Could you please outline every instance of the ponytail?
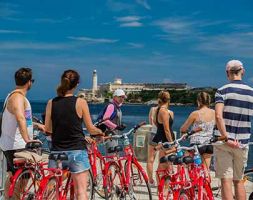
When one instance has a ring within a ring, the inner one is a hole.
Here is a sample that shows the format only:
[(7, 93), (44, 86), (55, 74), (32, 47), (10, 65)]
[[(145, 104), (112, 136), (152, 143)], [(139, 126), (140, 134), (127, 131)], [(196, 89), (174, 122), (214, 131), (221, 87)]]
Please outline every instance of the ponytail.
[(79, 82), (80, 77), (78, 73), (76, 71), (72, 70), (68, 70), (64, 71), (64, 72), (61, 77), (61, 84), (58, 86), (57, 91), (58, 96), (64, 97), (67, 92), (68, 91), (72, 89), (77, 86), (77, 85)]

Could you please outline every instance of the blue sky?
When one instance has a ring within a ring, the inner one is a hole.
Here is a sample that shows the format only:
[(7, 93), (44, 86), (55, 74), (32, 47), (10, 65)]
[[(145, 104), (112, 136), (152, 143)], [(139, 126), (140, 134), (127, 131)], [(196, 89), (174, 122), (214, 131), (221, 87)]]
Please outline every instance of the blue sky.
[(218, 87), (227, 82), (224, 71), (225, 63), (230, 59), (239, 59), (244, 63), (246, 71), (244, 79), (248, 84), (253, 85), (253, 2), (249, 0), (245, 1), (229, 0), (218, 1), (196, 0), (131, 0), (127, 1), (105, 0), (92, 0), (88, 1), (80, 0), (71, 1), (65, 0), (0, 0), (0, 68), (1, 80), (0, 100), (4, 98), (8, 92), (14, 87), (13, 74), (20, 66), (30, 66), (33, 70), (36, 81), (28, 96), (33, 100), (46, 99), (53, 97), (62, 72), (66, 69), (71, 68), (78, 70), (81, 75), (81, 82), (80, 87), (91, 88), (92, 69), (97, 69), (99, 83), (112, 82), (115, 77), (120, 77), (125, 82), (182, 82), (197, 87), (207, 86)]

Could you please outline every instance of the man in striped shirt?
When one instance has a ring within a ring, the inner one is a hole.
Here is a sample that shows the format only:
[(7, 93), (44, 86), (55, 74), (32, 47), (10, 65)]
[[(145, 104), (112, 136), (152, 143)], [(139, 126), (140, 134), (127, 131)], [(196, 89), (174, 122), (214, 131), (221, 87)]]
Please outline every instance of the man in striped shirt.
[(248, 143), (250, 139), (251, 131), (251, 117), (253, 113), (253, 89), (242, 82), (242, 78), (245, 72), (243, 65), (239, 60), (232, 60), (227, 63), (226, 68), (227, 77), (230, 82), (217, 90), (215, 97), (215, 104), (216, 120), (217, 126), (221, 135), (227, 138), (226, 143), (222, 145), (215, 146), (214, 150), (216, 159), (216, 177), (221, 178), (222, 194), (222, 200), (229, 200), (233, 199), (232, 186), (232, 180), (235, 188), (235, 197), (239, 200), (246, 200), (246, 194), (244, 186), (242, 181), (244, 169), (247, 163), (248, 153)]

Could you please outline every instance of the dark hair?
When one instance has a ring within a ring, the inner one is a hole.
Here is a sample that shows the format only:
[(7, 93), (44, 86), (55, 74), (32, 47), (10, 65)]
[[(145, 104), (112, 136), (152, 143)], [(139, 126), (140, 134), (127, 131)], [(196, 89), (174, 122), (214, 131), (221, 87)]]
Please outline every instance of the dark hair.
[(166, 103), (170, 103), (170, 93), (167, 91), (160, 91), (158, 95), (158, 104)]
[(211, 102), (211, 98), (209, 94), (205, 92), (201, 92), (199, 93), (198, 93), (197, 97), (197, 101), (198, 101), (200, 105), (199, 105), (200, 107), (204, 106), (204, 105), (209, 107)]
[(67, 91), (72, 89), (77, 86), (78, 82), (79, 84), (80, 76), (77, 71), (73, 70), (67, 70), (65, 71), (64, 72), (61, 77), (61, 84), (58, 86), (57, 91), (58, 96), (65, 96), (65, 95)]
[(32, 80), (32, 69), (28, 68), (23, 68), (25, 67), (21, 68), (15, 72), (15, 82), (17, 86), (24, 86), (28, 81)]

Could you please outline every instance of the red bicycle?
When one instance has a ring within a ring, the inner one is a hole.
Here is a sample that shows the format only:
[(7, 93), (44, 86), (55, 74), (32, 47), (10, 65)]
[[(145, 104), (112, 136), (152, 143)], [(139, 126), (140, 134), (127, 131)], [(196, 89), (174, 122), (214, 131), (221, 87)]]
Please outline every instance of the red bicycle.
[[(168, 172), (160, 178), (158, 189), (159, 197), (160, 200), (167, 199), (189, 199), (208, 200), (212, 200), (214, 199), (212, 191), (210, 184), (210, 177), (205, 170), (200, 157), (198, 150), (199, 145), (195, 145), (191, 147), (181, 147), (179, 143), (182, 140), (193, 133), (184, 135), (179, 139), (171, 143), (164, 143), (164, 145), (176, 145), (176, 149), (177, 155), (170, 155), (165, 157), (160, 160), (163, 161), (167, 161), (171, 162), (176, 165), (177, 165), (177, 169), (176, 173)], [(190, 151), (188, 152), (195, 151), (192, 155), (183, 157), (183, 151)], [(171, 153), (176, 151), (174, 150), (170, 150), (166, 152), (170, 152)], [(157, 173), (159, 174), (159, 170)]]
[[(42, 157), (37, 154), (37, 153), (41, 147), (41, 143), (39, 142), (32, 142), (26, 144), (26, 152), (21, 152), (17, 154), (23, 154), (21, 158), (15, 158), (14, 161), (14, 165), (17, 170), (14, 175), (10, 178), (10, 185), (8, 193), (8, 196), (11, 200), (11, 198), (24, 200), (25, 199), (37, 199), (37, 193), (39, 189), (40, 182), (45, 176), (46, 171), (45, 173), (44, 167), (48, 164), (42, 160)], [(30, 157), (30, 159), (26, 158), (24, 158), (24, 153), (26, 157)]]
[(67, 170), (69, 169), (62, 169), (61, 164), (62, 166), (62, 161), (67, 160), (68, 160), (68, 156), (64, 153), (52, 153), (48, 156), (50, 160), (55, 160), (57, 163), (57, 168), (47, 168), (46, 170), (49, 172), (48, 175), (43, 178), (40, 184), (38, 193), (37, 198), (39, 200), (55, 200), (55, 199), (59, 200), (74, 199), (74, 189), (73, 182), (71, 178), (71, 173)]
[(151, 190), (148, 182), (148, 178), (146, 172), (138, 162), (131, 145), (129, 139), (129, 135), (136, 132), (136, 130), (145, 123), (141, 123), (128, 131), (128, 132), (121, 135), (114, 135), (106, 137), (108, 139), (122, 139), (124, 147), (124, 154), (122, 157), (119, 152), (123, 149), (119, 146), (115, 147), (109, 151), (110, 153), (115, 152), (117, 156), (117, 159), (114, 159), (107, 162), (105, 166), (105, 174), (103, 183), (105, 191), (105, 195), (106, 199), (132, 199), (136, 200), (140, 199), (144, 199), (144, 195), (148, 196), (148, 199), (152, 200)]

